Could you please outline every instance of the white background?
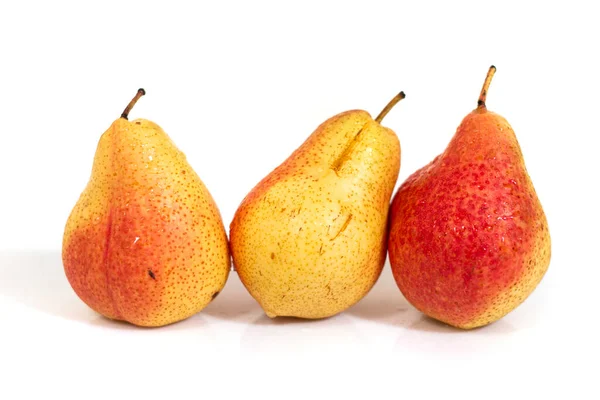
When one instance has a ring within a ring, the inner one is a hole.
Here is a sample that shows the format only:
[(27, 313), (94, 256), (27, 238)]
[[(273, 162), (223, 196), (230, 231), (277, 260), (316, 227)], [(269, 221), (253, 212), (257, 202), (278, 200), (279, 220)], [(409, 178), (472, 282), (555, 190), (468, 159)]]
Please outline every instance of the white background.
[[(521, 398), (554, 394), (567, 398), (598, 398), (598, 245), (598, 141), (599, 133), (598, 22), (593, 2), (424, 2), (264, 2), (209, 1), (192, 6), (192, 2), (3, 2), (0, 6), (0, 331), (0, 399), (41, 398), (219, 398), (234, 394), (247, 398), (339, 398), (348, 396), (398, 398)], [(160, 329), (143, 329), (107, 321), (87, 308), (71, 291), (62, 269), (60, 252), (64, 222), (88, 180), (97, 141), (140, 86), (148, 91), (131, 113), (131, 118), (147, 118), (161, 125), (186, 155), (217, 201), (227, 227), (244, 194), (302, 143), (319, 123), (339, 112), (359, 107), (375, 114), (401, 89), (408, 95), (383, 121), (399, 135), (402, 147), (402, 164), (398, 184), (444, 149), (462, 118), (473, 109), (489, 64), (498, 68), (488, 96), (488, 108), (505, 116), (517, 133), (529, 172), (548, 217), (553, 245), (551, 267), (541, 284), (522, 306), (495, 324), (465, 333), (424, 318), (401, 297), (386, 263), (382, 277), (368, 296), (347, 312), (320, 322), (269, 321), (232, 273), (224, 292), (201, 313), (183, 322)]]

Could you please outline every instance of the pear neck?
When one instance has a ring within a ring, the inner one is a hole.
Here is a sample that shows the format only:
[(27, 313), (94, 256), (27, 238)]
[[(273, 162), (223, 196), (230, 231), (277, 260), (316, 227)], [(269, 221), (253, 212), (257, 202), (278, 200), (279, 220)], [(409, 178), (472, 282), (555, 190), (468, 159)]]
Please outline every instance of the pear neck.
[(476, 114), (484, 114), (489, 112), (485, 104), (481, 105), (478, 105), (476, 109), (473, 110), (473, 113)]

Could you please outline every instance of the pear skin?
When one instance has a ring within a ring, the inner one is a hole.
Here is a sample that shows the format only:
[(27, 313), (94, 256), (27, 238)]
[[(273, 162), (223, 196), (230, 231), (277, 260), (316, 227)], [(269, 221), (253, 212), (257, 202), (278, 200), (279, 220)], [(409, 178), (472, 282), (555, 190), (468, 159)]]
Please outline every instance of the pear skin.
[(483, 87), (477, 108), (465, 117), (445, 151), (428, 165), (414, 173), (402, 184), (393, 199), (390, 213), (391, 223), (388, 248), (392, 270), (397, 284), (407, 300), (426, 315), (459, 328), (468, 329), (486, 325), (501, 318), (522, 303), (537, 286), (548, 269), (551, 255), (551, 243), (547, 220), (526, 168), (522, 152), (513, 129), (503, 117), (487, 110), (485, 103), (487, 91), (495, 70), (492, 65)]
[(366, 111), (354, 110), (341, 113), (322, 123), (293, 154), (252, 189), (239, 206), (230, 226), (230, 243), (235, 268), (243, 284), (270, 317), (285, 316), (313, 319), (329, 317), (346, 309), (363, 298), (379, 278), (386, 256), (386, 243), (389, 203), (400, 169), (400, 144), (395, 132), (379, 124), (383, 117), (405, 94), (399, 93), (375, 120)]
[(95, 311), (111, 319), (126, 321), (139, 326), (162, 326), (188, 318), (206, 306), (224, 286), (230, 269), (230, 259), (226, 234), (218, 208), (206, 187), (188, 163), (185, 156), (157, 124), (143, 119), (128, 121), (126, 116), (137, 100), (145, 92), (141, 89), (121, 117), (115, 121), (102, 136), (98, 144), (90, 179), (69, 217), (64, 231), (62, 256), (67, 279), (78, 296)]

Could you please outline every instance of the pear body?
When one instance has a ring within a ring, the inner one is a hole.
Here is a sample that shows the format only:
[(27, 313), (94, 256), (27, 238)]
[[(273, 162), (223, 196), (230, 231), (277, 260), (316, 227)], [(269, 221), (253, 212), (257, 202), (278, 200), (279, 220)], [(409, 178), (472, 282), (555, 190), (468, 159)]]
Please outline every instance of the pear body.
[(185, 156), (158, 125), (146, 120), (129, 121), (121, 117), (102, 135), (97, 148), (90, 180), (71, 213), (66, 224), (63, 240), (63, 260), (66, 276), (77, 295), (91, 308), (109, 318), (143, 326), (160, 326), (183, 320), (204, 308), (225, 285), (230, 268), (227, 238), (219, 211), (209, 192), (187, 161)]
[(465, 117), (445, 151), (428, 165), (411, 175), (401, 186), (394, 197), (391, 208), (391, 223), (389, 241), (389, 256), (394, 277), (405, 298), (418, 309), (429, 316), (454, 326), (466, 329), (482, 326), (499, 319), (522, 303), (536, 287), (546, 272), (550, 262), (551, 246), (547, 220), (526, 168), (521, 150), (513, 129), (504, 118), (482, 107), (475, 110)]
[(361, 299), (377, 281), (386, 257), (389, 203), (400, 167), (400, 143), (395, 133), (372, 119), (366, 111), (352, 110), (337, 115), (322, 123), (294, 153), (256, 186), (241, 203), (230, 226), (231, 249), (235, 268), (243, 284), (270, 317), (287, 316), (314, 319), (332, 316), (346, 309)]

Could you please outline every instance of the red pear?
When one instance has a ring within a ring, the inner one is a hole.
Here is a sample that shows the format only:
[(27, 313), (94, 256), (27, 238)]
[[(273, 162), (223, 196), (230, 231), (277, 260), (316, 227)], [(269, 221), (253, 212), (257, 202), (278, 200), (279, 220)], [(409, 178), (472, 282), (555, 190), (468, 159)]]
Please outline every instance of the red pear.
[(479, 327), (500, 319), (524, 301), (537, 286), (548, 269), (551, 255), (551, 242), (546, 217), (526, 168), (522, 152), (514, 132), (505, 118), (488, 110), (485, 103), (487, 92), (495, 70), (493, 65), (488, 73), (476, 108), (464, 118), (445, 151), (426, 166), (412, 174), (400, 187), (393, 199), (390, 214), (389, 256), (396, 283), (407, 300), (426, 315), (454, 326), (465, 329)]

